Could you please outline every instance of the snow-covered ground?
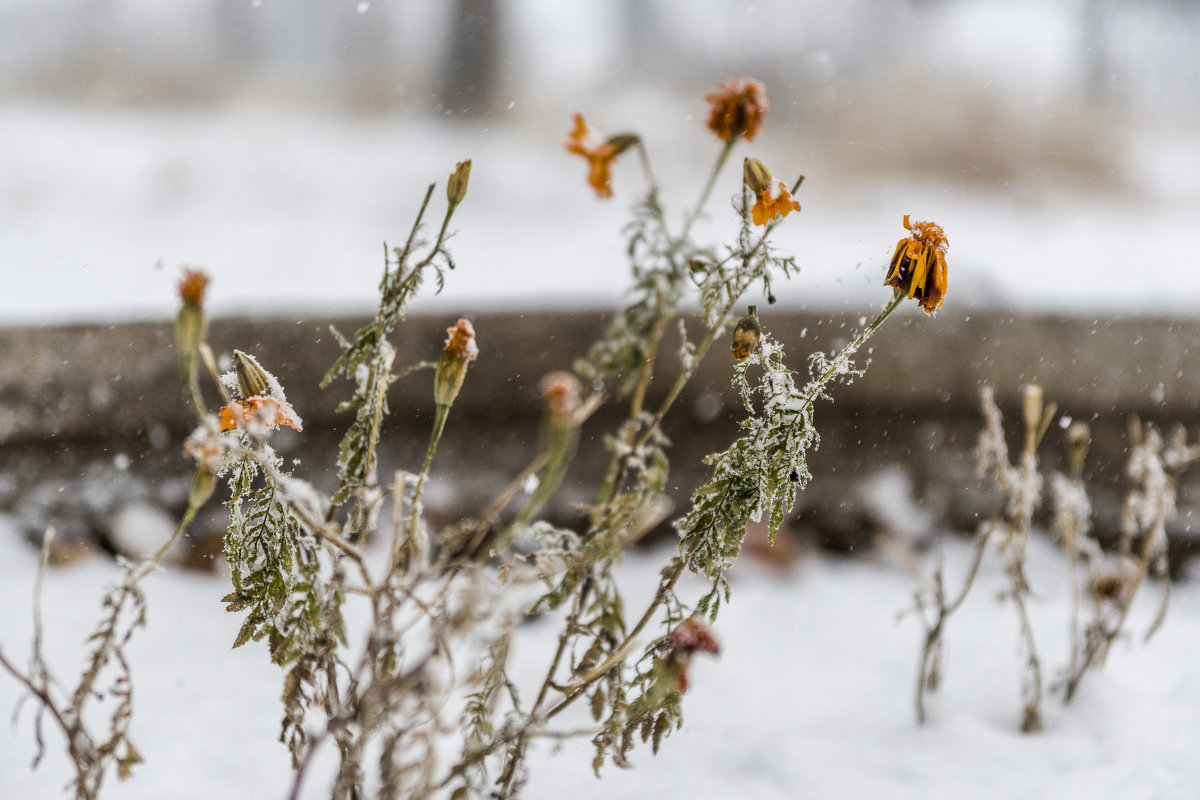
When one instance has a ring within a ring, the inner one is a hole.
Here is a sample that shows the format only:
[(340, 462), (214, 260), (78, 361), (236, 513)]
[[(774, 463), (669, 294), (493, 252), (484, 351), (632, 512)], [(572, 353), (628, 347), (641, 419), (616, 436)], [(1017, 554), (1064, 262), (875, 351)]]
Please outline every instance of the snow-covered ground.
[[(520, 104), (488, 122), (450, 122), (403, 116), (338, 117), (294, 110), (232, 106), (214, 110), (114, 111), (9, 104), (0, 131), (0, 324), (170, 317), (179, 265), (201, 265), (214, 276), (209, 305), (214, 313), (368, 309), (381, 268), (381, 241), (402, 242), (428, 182), (443, 182), (458, 160), (473, 158), (470, 195), (455, 217), (457, 269), (442, 297), (419, 302), (451, 311), (613, 304), (628, 283), (620, 229), (642, 183), (634, 157), (623, 158), (615, 169), (615, 199), (598, 202), (584, 183), (587, 166), (562, 148), (572, 111), (583, 110), (605, 132), (642, 129), (677, 221), (697, 192), (718, 147), (703, 125), (702, 85), (691, 102), (649, 94), (619, 99), (564, 101), (561, 117), (523, 116)], [(779, 228), (777, 241), (796, 255), (803, 273), (776, 292), (786, 307), (873, 309), (886, 295), (881, 279), (906, 213), (942, 224), (951, 242), (948, 308), (1095, 313), (1194, 314), (1200, 275), (1192, 263), (1200, 208), (1200, 141), (1185, 128), (1158, 127), (1116, 138), (1120, 151), (1110, 155), (1122, 192), (1033, 171), (1017, 181), (992, 184), (890, 173), (872, 181), (825, 170), (829, 153), (797, 149), (795, 129), (770, 121), (756, 144), (737, 148), (700, 232), (705, 241), (730, 241), (736, 227), (725, 200), (738, 190), (740, 156), (758, 154), (778, 175), (808, 174), (800, 196), (804, 211)], [(441, 215), (440, 189), (431, 216)]]
[[(591, 749), (585, 738), (556, 749), (540, 745), (530, 765), (529, 798), (883, 798), (930, 800), (1085, 797), (1094, 800), (1194, 798), (1200, 774), (1195, 752), (1200, 689), (1194, 668), (1200, 655), (1200, 586), (1193, 582), (1176, 587), (1166, 625), (1146, 647), (1139, 640), (1154, 611), (1153, 585), (1131, 616), (1133, 639), (1116, 647), (1105, 670), (1086, 679), (1073, 705), (1064, 709), (1057, 695), (1046, 698), (1044, 732), (1028, 736), (1018, 733), (1019, 641), (1012, 609), (993, 600), (1004, 579), (998, 558), (987, 563), (972, 596), (948, 626), (945, 685), (930, 700), (930, 721), (922, 728), (913, 721), (912, 694), (920, 637), (916, 620), (897, 618), (910, 604), (913, 580), (886, 558), (841, 561), (812, 556), (782, 573), (751, 562), (736, 567), (732, 598), (715, 627), (723, 648), (722, 656), (693, 663), (683, 729), (667, 740), (657, 758), (639, 749), (631, 772), (607, 767), (599, 781), (590, 773)], [(178, 573), (151, 577), (146, 583), (150, 622), (130, 646), (137, 712), (131, 735), (146, 759), (129, 782), (109, 782), (105, 796), (114, 800), (246, 797), (283, 798), (289, 784), (288, 755), (277, 741), (281, 674), (258, 645), (229, 650), (240, 621), (217, 601), (228, 589), (223, 577)], [(73, 680), (104, 586), (118, 578), (117, 566), (93, 559), (48, 573), (44, 586), (45, 651), (63, 679)], [(20, 694), (15, 683), (0, 675), (0, 703), (6, 722), (0, 734), (0, 798), (61, 797), (67, 774), (57, 733), (47, 730), (48, 754), (37, 772), (28, 768), (34, 752), (29, 703), (10, 727), (9, 711)], [(1063, 558), (1047, 542), (1035, 537), (1031, 559), (1032, 611), (1043, 662), (1053, 670), (1065, 662), (1068, 597)], [(0, 646), (20, 663), (28, 648), (34, 555), (0, 518), (0, 608)], [(522, 628), (515, 655), (518, 674), (535, 681), (555, 645), (553, 624), (547, 621)], [(631, 556), (621, 572), (632, 602), (652, 592), (666, 549)], [(956, 582), (968, 558), (967, 544), (957, 540), (947, 543), (948, 580)], [(305, 797), (324, 797), (328, 783), (314, 774)]]

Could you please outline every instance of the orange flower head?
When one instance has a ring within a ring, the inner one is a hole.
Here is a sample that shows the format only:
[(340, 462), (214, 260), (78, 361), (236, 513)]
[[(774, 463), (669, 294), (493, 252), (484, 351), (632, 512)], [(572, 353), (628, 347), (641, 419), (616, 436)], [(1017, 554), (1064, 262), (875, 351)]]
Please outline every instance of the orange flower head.
[(926, 313), (931, 313), (942, 305), (947, 289), (947, 267), (945, 254), (948, 249), (948, 241), (941, 227), (932, 222), (910, 221), (910, 215), (904, 215), (903, 225), (911, 234), (897, 244), (884, 285), (906, 292), (908, 298), (915, 298)]
[(466, 361), (474, 361), (478, 358), (479, 348), (475, 339), (476, 335), (473, 326), (469, 320), (460, 318), (454, 326), (447, 329), (447, 339), (444, 346), (444, 354)]
[(760, 81), (753, 79), (734, 78), (724, 83), (717, 83), (717, 91), (704, 96), (711, 106), (708, 127), (721, 139), (726, 141), (740, 135), (752, 142), (761, 130), (764, 116), (770, 109), (764, 85)]
[(291, 406), (286, 400), (270, 396), (256, 395), (241, 401), (233, 401), (220, 409), (220, 430), (226, 431), (238, 428), (250, 432), (273, 429), (285, 425), (298, 431), (302, 431), (302, 422)]
[(210, 279), (206, 273), (201, 270), (185, 268), (182, 276), (177, 286), (179, 295), (182, 301), (188, 306), (199, 307), (203, 305), (205, 291)]
[(288, 401), (278, 380), (261, 366), (253, 356), (234, 350), (235, 370), (222, 376), (222, 383), (231, 391), (240, 395), (240, 400), (234, 400), (220, 409), (220, 431), (240, 429), (255, 436), (265, 436), (266, 432), (285, 425), (298, 431), (302, 431), (302, 421)]
[(442, 354), (435, 368), (434, 383), (434, 395), (436, 404), (440, 406), (448, 406), (452, 405), (464, 382), (469, 363), (477, 359), (479, 351), (475, 331), (469, 320), (460, 318), (454, 326), (446, 329), (448, 334)]
[(752, 209), (752, 220), (755, 225), (765, 225), (779, 217), (785, 217), (792, 211), (801, 211), (801, 205), (794, 200), (782, 180), (777, 180), (773, 185), (769, 185), (757, 194), (757, 198)]
[(589, 164), (588, 182), (596, 192), (598, 197), (605, 198), (613, 196), (610, 184), (611, 176), (611, 164), (622, 148), (610, 141), (604, 139), (594, 130), (587, 125), (582, 114), (574, 114), (574, 127), (568, 136), (566, 144), (567, 151), (585, 157)]

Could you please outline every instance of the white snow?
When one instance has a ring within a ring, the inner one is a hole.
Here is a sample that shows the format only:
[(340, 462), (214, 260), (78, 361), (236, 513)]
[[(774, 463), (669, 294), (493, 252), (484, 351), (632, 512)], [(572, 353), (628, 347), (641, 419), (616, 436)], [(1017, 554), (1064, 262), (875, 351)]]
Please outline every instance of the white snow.
[[(642, 185), (637, 159), (628, 154), (615, 164), (613, 200), (599, 201), (585, 182), (588, 165), (563, 147), (580, 99), (561, 109), (561, 115), (503, 127), (395, 116), (341, 118), (296, 110), (229, 107), (211, 111), (102, 111), (10, 104), (4, 109), (6, 147), (0, 148), (0, 212), (5, 220), (0, 321), (11, 323), (171, 317), (180, 265), (201, 266), (213, 276), (206, 304), (214, 314), (370, 310), (382, 268), (382, 242), (402, 243), (428, 182), (443, 184), (458, 160), (473, 158), (469, 195), (454, 217), (451, 247), (457, 266), (440, 298), (422, 294), (417, 307), (461, 314), (493, 309), (615, 305), (628, 282), (620, 230)], [(892, 175), (873, 179), (820, 172), (825, 156), (789, 151), (790, 131), (769, 121), (758, 141), (734, 154), (761, 153), (782, 173), (809, 173), (797, 197), (804, 209), (776, 229), (777, 243), (798, 257), (800, 276), (773, 286), (783, 307), (875, 309), (888, 299), (882, 279), (906, 213), (938, 222), (950, 238), (948, 309), (1066, 310), (1087, 313), (1193, 313), (1200, 273), (1190, 265), (1200, 201), (1200, 144), (1184, 129), (1157, 128), (1131, 135), (1112, 160), (1124, 169), (1125, 192), (1099, 192), (1089, 185), (1034, 174), (1005, 186)], [(596, 123), (615, 128), (652, 118), (644, 134), (675, 221), (693, 200), (718, 147), (699, 120), (687, 122), (635, 106), (632, 113), (602, 115)], [(740, 170), (728, 165), (697, 232), (702, 241), (730, 241), (737, 229), (726, 201), (737, 189)], [(426, 223), (439, 224), (443, 194), (437, 191)]]
[[(1187, 797), (1200, 780), (1194, 745), (1200, 689), (1193, 666), (1200, 655), (1200, 584), (1177, 585), (1166, 625), (1146, 647), (1139, 640), (1155, 609), (1154, 585), (1131, 617), (1136, 640), (1116, 647), (1105, 670), (1086, 678), (1073, 705), (1065, 709), (1056, 695), (1045, 699), (1045, 731), (1031, 736), (1018, 733), (1019, 657), (1013, 611), (993, 600), (1004, 580), (1000, 558), (986, 560), (979, 585), (947, 629), (945, 683), (929, 700), (930, 720), (923, 728), (915, 724), (911, 697), (921, 635), (915, 620), (896, 618), (909, 606), (913, 584), (907, 573), (884, 560), (837, 561), (811, 556), (784, 574), (752, 563), (737, 566), (732, 578), (734, 596), (713, 628), (722, 643), (721, 657), (695, 659), (682, 730), (670, 737), (657, 757), (638, 749), (631, 772), (606, 767), (599, 782), (592, 776), (588, 741), (536, 748), (526, 797), (533, 799), (625, 797), (885, 798), (928, 800), (1088, 797), (1092, 800)], [(152, 575), (145, 583), (150, 621), (130, 646), (137, 713), (131, 734), (146, 759), (129, 782), (108, 784), (105, 796), (117, 800), (150, 798), (284, 797), (291, 776), (285, 749), (276, 742), (280, 675), (259, 644), (229, 650), (240, 621), (217, 601), (229, 588), (224, 577), (173, 572)], [(44, 593), (45, 651), (63, 679), (72, 681), (104, 587), (118, 577), (109, 561), (93, 559), (47, 574)], [(0, 797), (58, 797), (66, 780), (59, 738), (49, 729), (46, 761), (33, 773), (32, 706), (26, 703), (16, 725), (0, 732)], [(1035, 537), (1031, 559), (1032, 612), (1042, 656), (1051, 673), (1065, 662), (1068, 597), (1063, 559), (1043, 538)], [(23, 664), (31, 630), (29, 608), (35, 556), (0, 519), (0, 648)], [(542, 620), (518, 633), (514, 668), (525, 681), (537, 681), (555, 642), (552, 620)], [(621, 572), (632, 607), (653, 592), (667, 549), (631, 556)], [(968, 558), (967, 544), (954, 540), (947, 545), (947, 580), (956, 583)], [(20, 694), (14, 681), (0, 675), (0, 705), (5, 717)], [(305, 797), (322, 797), (329, 784), (317, 773), (308, 782)], [(585, 712), (562, 725), (587, 725)], [(684, 592), (699, 593), (703, 587), (689, 582)]]

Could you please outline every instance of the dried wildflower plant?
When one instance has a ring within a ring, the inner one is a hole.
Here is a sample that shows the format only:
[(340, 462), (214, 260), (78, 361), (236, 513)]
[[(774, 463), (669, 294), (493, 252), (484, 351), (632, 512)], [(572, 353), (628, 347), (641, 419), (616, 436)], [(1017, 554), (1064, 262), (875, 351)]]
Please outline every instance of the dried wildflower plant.
[[(1184, 471), (1200, 459), (1200, 443), (1188, 445), (1185, 429), (1177, 426), (1166, 440), (1156, 428), (1143, 425), (1135, 417), (1129, 425), (1130, 453), (1125, 473), (1130, 483), (1121, 518), (1121, 533), (1114, 553), (1104, 553), (1091, 535), (1087, 512), (1091, 509), (1081, 477), (1089, 436), (1085, 426), (1067, 432), (1069, 476), (1055, 475), (1051, 485), (1055, 506), (1054, 528), (1070, 559), (1073, 609), (1070, 630), (1070, 658), (1059, 682), (1065, 703), (1070, 703), (1086, 673), (1104, 665), (1113, 642), (1123, 635), (1130, 610), (1147, 576), (1159, 578), (1163, 592), (1157, 613), (1143, 636), (1147, 642), (1164, 622), (1170, 593), (1166, 526), (1176, 515), (1176, 488)], [(1085, 599), (1090, 610), (1088, 622), (1081, 627), (1078, 610)], [(1076, 574), (1082, 566), (1083, 579)]]
[(1021, 729), (1026, 732), (1040, 730), (1044, 679), (1027, 605), (1031, 594), (1027, 573), (1028, 544), (1034, 513), (1041, 502), (1042, 478), (1038, 469), (1037, 448), (1055, 414), (1057, 406), (1044, 404), (1041, 387), (1029, 384), (1023, 390), (1022, 420), (1024, 428), (1023, 446), (1015, 463), (1010, 457), (1001, 414), (990, 386), (985, 386), (980, 394), (985, 423), (978, 446), (978, 469), (980, 477), (990, 476), (1002, 500), (997, 514), (980, 526), (975, 539), (974, 553), (960, 589), (952, 595), (947, 593), (943, 565), (939, 560), (931, 579), (923, 579), (923, 586), (915, 595), (916, 609), (925, 629), (914, 700), (919, 723), (926, 720), (925, 694), (939, 687), (943, 672), (944, 638), (947, 621), (962, 605), (973, 586), (989, 544), (994, 544), (1003, 556), (1008, 586), (999, 596), (1011, 602), (1017, 614), (1024, 658), (1022, 685)]
[[(1091, 534), (1092, 507), (1083, 478), (1084, 462), (1092, 439), (1085, 422), (1065, 422), (1066, 472), (1050, 475), (1051, 531), (1064, 550), (1071, 598), (1068, 622), (1069, 656), (1051, 690), (1062, 690), (1064, 702), (1069, 704), (1085, 674), (1103, 664), (1113, 641), (1120, 637), (1136, 595), (1148, 574), (1160, 578), (1164, 593), (1159, 609), (1144, 638), (1148, 640), (1164, 621), (1169, 591), (1166, 524), (1176, 515), (1175, 488), (1184, 470), (1200, 458), (1200, 444), (1188, 445), (1185, 432), (1179, 427), (1167, 443), (1154, 427), (1145, 430), (1135, 419), (1130, 426), (1131, 447), (1127, 471), (1130, 483), (1122, 518), (1122, 532), (1115, 553), (1106, 553)], [(925, 628), (914, 697), (918, 722), (926, 722), (926, 694), (939, 686), (942, 676), (945, 629), (949, 619), (962, 605), (977, 579), (982, 562), (991, 545), (1003, 555), (1008, 585), (998, 596), (1012, 603), (1017, 615), (1023, 653), (1021, 729), (1027, 733), (1041, 729), (1046, 680), (1027, 606), (1033, 594), (1027, 575), (1028, 545), (1035, 512), (1041, 504), (1044, 481), (1038, 466), (1037, 450), (1058, 408), (1044, 402), (1040, 386), (1026, 385), (1022, 396), (1023, 445), (1016, 461), (1010, 460), (1001, 414), (990, 386), (981, 390), (984, 425), (978, 449), (980, 476), (990, 476), (1002, 500), (998, 514), (979, 527), (967, 571), (958, 590), (949, 595), (940, 559), (931, 577), (918, 575), (922, 587), (915, 593), (915, 609)], [(1085, 625), (1079, 617), (1085, 600), (1092, 611)]]
[[(715, 191), (731, 148), (760, 134), (768, 103), (760, 82), (734, 79), (710, 96), (710, 127), (721, 142), (715, 163), (679, 226), (669, 223), (643, 139), (634, 133), (601, 139), (578, 114), (566, 148), (589, 162), (588, 184), (602, 197), (612, 193), (611, 166), (618, 157), (635, 150), (647, 185), (625, 230), (632, 282), (631, 298), (571, 372), (554, 371), (541, 382), (544, 411), (535, 454), (496, 498), (473, 517), (439, 529), (428, 525), (421, 498), (454, 404), (476, 358), (486, 358), (486, 336), (465, 319), (450, 327), (439, 360), (397, 367), (391, 339), (417, 290), (432, 281), (439, 292), (453, 263), (447, 247), (449, 221), (467, 195), (470, 161), (459, 163), (447, 181), (446, 209), (435, 237), (423, 238), (434, 186), (430, 186), (403, 247), (386, 248), (376, 316), (350, 338), (334, 332), (343, 349), (322, 384), (347, 379), (351, 393), (340, 409), (352, 415), (336, 460), (337, 486), (327, 497), (289, 470), (270, 444), (277, 426), (303, 427), (277, 380), (250, 354), (236, 353), (233, 372), (219, 377), (207, 345), (197, 278), (188, 276), (177, 331), (185, 386), (198, 423), (185, 451), (197, 462), (197, 483), (181, 531), (220, 477), (228, 484), (229, 521), (224, 547), (233, 587), (222, 601), (243, 620), (233, 647), (261, 644), (283, 672), (280, 740), (292, 753), (296, 798), (318, 753), (334, 750), (338, 764), (331, 797), (517, 796), (526, 779), (527, 756), (535, 741), (587, 734), (595, 746), (594, 766), (627, 766), (639, 740), (657, 748), (679, 726), (692, 658), (719, 654), (718, 635), (710, 627), (730, 592), (724, 574), (737, 558), (748, 521), (767, 518), (772, 536), (810, 477), (805, 454), (819, 442), (813, 411), (836, 382), (854, 379), (856, 352), (908, 296), (928, 307), (929, 291), (898, 284), (879, 315), (842, 351), (813, 354), (803, 381), (786, 365), (783, 346), (764, 329), (754, 308), (733, 328), (732, 381), (746, 408), (741, 435), (727, 450), (708, 456), (713, 475), (693, 496), (692, 508), (674, 522), (680, 549), (662, 568), (656, 592), (644, 606), (630, 609), (614, 572), (624, 548), (667, 520), (668, 444), (661, 425), (714, 344), (725, 339), (747, 292), (757, 287), (773, 303), (772, 282), (794, 276), (798, 265), (769, 242), (774, 229), (801, 208), (788, 188), (755, 159), (747, 160), (730, 203), (737, 222), (727, 245), (696, 242), (690, 232)], [(109, 765), (124, 774), (139, 756), (125, 736), (131, 709), (118, 707), (107, 740), (80, 736), (79, 713), (105, 660), (118, 662), (120, 687), (130, 685), (120, 650), (130, 628), (115, 624), (126, 607), (141, 621), (137, 583), (162, 555), (131, 571), (99, 633), (97, 655), (73, 701), (54, 699), (38, 650), (28, 673), (2, 662), (59, 722), (80, 772), (79, 797), (94, 797)], [(417, 469), (380, 477), (377, 458), (390, 384), (432, 370), (433, 422), (424, 459)], [(606, 436), (609, 465), (578, 525), (566, 530), (538, 517), (559, 488), (586, 422), (604, 401), (623, 404), (625, 420)], [(539, 682), (521, 681), (510, 672), (509, 656), (519, 620), (528, 612), (545, 613), (560, 631)], [(219, 414), (211, 413), (198, 387), (205, 364), (223, 401)], [(676, 587), (688, 570), (706, 578), (709, 587), (697, 598), (683, 598)], [(672, 364), (663, 398), (651, 406), (648, 393), (662, 362)], [(561, 727), (560, 714), (576, 706), (590, 710), (591, 725)], [(347, 613), (365, 618), (365, 632), (351, 636)], [(541, 594), (529, 605), (529, 588), (541, 583)], [(684, 322), (691, 308), (699, 308), (699, 322)], [(664, 357), (676, 331), (675, 359)]]

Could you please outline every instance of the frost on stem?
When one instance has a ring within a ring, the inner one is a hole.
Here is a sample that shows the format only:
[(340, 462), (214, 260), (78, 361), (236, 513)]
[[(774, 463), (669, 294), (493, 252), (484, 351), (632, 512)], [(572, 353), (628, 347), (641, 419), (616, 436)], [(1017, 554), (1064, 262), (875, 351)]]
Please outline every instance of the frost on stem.
[[(733, 381), (750, 416), (739, 423), (744, 433), (725, 451), (708, 456), (704, 462), (713, 466), (712, 478), (694, 492), (692, 510), (676, 523), (688, 567), (717, 581), (739, 554), (747, 522), (767, 518), (772, 541), (786, 513), (810, 478), (805, 452), (820, 441), (813, 422), (812, 392), (816, 390), (812, 384), (803, 393), (795, 387), (794, 376), (784, 363), (783, 347), (765, 332), (760, 334), (757, 348), (735, 365)], [(751, 385), (746, 373), (753, 366), (762, 368), (757, 382)], [(720, 597), (710, 593), (711, 613), (716, 613)]]

